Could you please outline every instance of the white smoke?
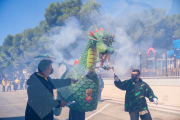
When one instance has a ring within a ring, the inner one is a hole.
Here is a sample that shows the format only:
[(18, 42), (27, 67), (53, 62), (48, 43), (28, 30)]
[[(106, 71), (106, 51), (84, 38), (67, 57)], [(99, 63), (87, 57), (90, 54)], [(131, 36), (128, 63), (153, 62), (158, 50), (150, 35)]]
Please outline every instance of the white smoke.
[[(153, 42), (153, 38), (150, 34), (146, 40), (142, 40), (141, 44), (137, 41), (136, 45), (132, 42), (139, 39), (146, 30), (147, 27), (152, 25), (158, 23), (163, 17), (156, 19), (156, 14), (145, 14), (142, 16), (136, 15), (136, 10), (132, 13), (126, 16), (122, 16), (128, 7), (137, 7), (135, 6), (129, 5), (127, 1), (123, 0), (116, 3), (112, 3), (114, 7), (113, 8), (114, 14), (111, 14), (108, 10), (108, 8), (101, 6), (101, 11), (103, 11), (100, 15), (97, 10), (89, 15), (92, 20), (94, 20), (93, 23), (86, 33), (83, 33), (81, 27), (80, 23), (75, 17), (71, 17), (67, 19), (64, 26), (56, 27), (52, 28), (47, 34), (43, 35), (40, 39), (36, 44), (37, 46), (41, 47), (43, 44), (41, 40), (47, 39), (49, 41), (48, 46), (46, 43), (46, 51), (49, 51), (56, 59), (55, 63), (58, 63), (62, 61), (65, 61), (70, 64), (73, 64), (75, 60), (80, 57), (85, 46), (88, 40), (82, 40), (80, 36), (88, 36), (89, 32), (98, 29), (102, 28), (106, 31), (108, 31), (115, 35), (115, 41), (113, 44), (115, 51), (114, 55), (112, 55), (112, 59), (116, 62), (112, 65), (115, 66), (115, 70), (116, 74), (125, 74), (131, 66), (135, 65), (135, 67), (138, 67), (140, 62), (138, 62), (139, 57), (132, 54), (132, 52), (142, 51), (152, 46)], [(65, 49), (71, 57), (68, 61), (66, 61), (63, 53)], [(131, 36), (127, 31), (131, 29), (137, 33), (136, 36)], [(66, 69), (60, 70), (58, 64), (54, 64), (55, 71), (62, 71)], [(33, 56), (37, 55), (33, 48), (28, 48), (28, 51), (32, 51)], [(35, 60), (34, 58), (30, 58), (27, 62)], [(77, 43), (77, 45), (72, 47), (71, 44)], [(40, 53), (45, 54), (44, 49)], [(119, 5), (124, 5), (123, 7), (119, 8)], [(59, 74), (57, 72), (57, 78), (59, 78)], [(130, 28), (126, 28), (129, 24)], [(139, 46), (139, 48), (136, 47)], [(138, 1), (133, 1), (136, 2)], [(37, 59), (36, 62), (37, 64)]]
[[(94, 12), (89, 15), (96, 18), (93, 18), (95, 24), (90, 27), (92, 28), (89, 28), (89, 31), (93, 31), (93, 30), (102, 28), (106, 31), (108, 31), (111, 33), (115, 34), (115, 39), (114, 37), (115, 42), (113, 44), (115, 51), (112, 57), (114, 64), (111, 65), (115, 67), (115, 73), (118, 75), (123, 75), (128, 71), (129, 71), (134, 68), (140, 69), (140, 54), (145, 53), (148, 49), (148, 48), (152, 47), (154, 40), (152, 35), (154, 35), (152, 33), (147, 35), (145, 39), (140, 41), (142, 42), (138, 42), (138, 38), (139, 40), (143, 35), (145, 33), (148, 31), (152, 31), (147, 29), (149, 27), (159, 22), (164, 18), (164, 14), (159, 15), (160, 17), (158, 18), (158, 12), (154, 11), (155, 12), (150, 12), (150, 10), (146, 9), (144, 10), (142, 6), (140, 12), (140, 8), (138, 12), (135, 8), (130, 11), (126, 16), (123, 16), (124, 12), (128, 13), (125, 9), (139, 6), (141, 4), (140, 2), (134, 6), (126, 4), (126, 1), (122, 1), (120, 2), (116, 2), (117, 6), (121, 6), (119, 4), (121, 3), (125, 5), (125, 7), (119, 8), (115, 6), (116, 7), (113, 7), (114, 11), (112, 12), (115, 14), (110, 14), (108, 10), (102, 6), (101, 5), (101, 10), (104, 10), (102, 15), (97, 12)], [(134, 35), (126, 32), (133, 31)], [(110, 74), (114, 72), (108, 71), (102, 71), (108, 73), (109, 72)], [(113, 74), (109, 76), (107, 77), (112, 77), (113, 75)], [(153, 5), (148, 5), (151, 6), (153, 9)]]
[[(58, 27), (54, 27), (50, 32), (51, 33), (50, 38), (50, 44), (49, 49), (52, 54), (56, 57), (55, 63), (59, 63), (57, 64), (54, 64), (53, 67), (55, 72), (50, 76), (53, 78), (60, 78), (63, 73), (65, 72), (66, 68), (65, 66), (61, 66), (57, 65), (63, 61), (67, 62), (69, 64), (73, 64), (75, 60), (76, 59), (72, 53), (73, 50), (70, 45), (78, 41), (78, 38), (82, 36), (82, 32), (79, 21), (74, 17), (71, 17), (67, 19), (65, 25), (63, 26)], [(68, 60), (64, 59), (63, 53), (65, 49), (67, 51), (69, 55), (72, 55), (72, 58)], [(74, 55), (75, 54), (80, 54), (80, 52), (75, 51)]]
[(57, 27), (52, 29), (54, 30), (51, 31), (56, 31), (57, 34), (53, 34), (50, 36), (51, 42), (49, 49), (50, 49), (53, 54), (57, 57), (57, 62), (61, 62), (63, 60), (63, 56), (61, 52), (61, 50), (66, 49), (67, 49), (69, 52), (70, 48), (68, 48), (70, 44), (75, 42), (79, 36), (80, 37), (82, 34), (82, 30), (81, 30), (79, 21), (76, 18), (72, 17), (68, 19), (65, 25), (66, 26)]
[[(139, 43), (138, 41), (135, 45), (133, 41), (137, 41), (146, 30), (146, 26), (147, 27), (156, 23), (160, 20), (159, 19), (155, 21), (149, 22), (153, 19), (153, 15), (149, 14), (149, 17), (148, 15), (140, 16), (133, 14), (131, 14), (127, 17), (122, 18), (116, 14), (114, 15), (116, 16), (111, 16), (111, 17), (106, 14), (100, 14), (96, 11), (92, 12), (89, 16), (93, 18), (93, 22), (94, 24), (86, 31), (95, 31), (93, 30), (102, 28), (106, 31), (108, 31), (115, 35), (115, 41), (113, 46), (115, 50), (114, 57), (112, 54), (112, 59), (115, 59), (114, 62), (113, 66), (115, 66), (115, 73), (119, 75), (123, 75), (129, 70), (133, 68), (140, 68), (140, 61), (139, 56), (140, 52), (146, 49), (146, 50), (153, 45), (153, 37), (150, 35), (146, 37), (147, 39)], [(54, 55), (58, 56), (58, 61), (62, 61), (63, 56), (62, 55), (58, 48), (63, 48), (67, 49), (70, 53), (72, 55), (77, 57), (70, 60), (73, 61), (79, 57), (81, 56), (82, 51), (84, 48), (87, 42), (87, 40), (81, 41), (76, 38), (79, 38), (82, 34), (82, 32), (79, 23), (75, 18), (71, 18), (66, 24), (66, 25), (60, 28), (59, 29), (59, 33), (51, 37), (54, 42), (55, 43), (51, 45), (51, 51), (52, 49)], [(69, 50), (71, 49), (67, 47), (72, 43), (76, 41), (78, 45), (76, 46), (74, 50)], [(135, 36), (129, 34), (126, 32), (130, 29), (131, 29), (136, 33)], [(86, 37), (89, 33), (85, 33), (87, 34)]]

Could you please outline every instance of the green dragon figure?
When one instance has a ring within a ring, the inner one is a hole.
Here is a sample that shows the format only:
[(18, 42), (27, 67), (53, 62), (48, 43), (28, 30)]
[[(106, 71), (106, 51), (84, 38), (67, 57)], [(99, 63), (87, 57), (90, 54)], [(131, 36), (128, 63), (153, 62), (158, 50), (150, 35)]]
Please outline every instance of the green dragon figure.
[(99, 53), (100, 59), (100, 66), (102, 66), (106, 59), (108, 55), (113, 54), (114, 50), (112, 46), (112, 42), (114, 41), (114, 35), (110, 34), (109, 32), (105, 31), (101, 28), (99, 32), (96, 28), (95, 34), (91, 31), (88, 37), (88, 41), (82, 54), (79, 64), (75, 65), (67, 72), (60, 78), (74, 78), (78, 80), (79, 81), (75, 83), (77, 84), (71, 84), (71, 86), (64, 87), (57, 90), (57, 96), (62, 100), (68, 102), (75, 101), (75, 103), (70, 105), (69, 108), (82, 112), (92, 111), (96, 109), (97, 108), (99, 89), (99, 83), (97, 75), (95, 71), (95, 68), (97, 60), (97, 56)]

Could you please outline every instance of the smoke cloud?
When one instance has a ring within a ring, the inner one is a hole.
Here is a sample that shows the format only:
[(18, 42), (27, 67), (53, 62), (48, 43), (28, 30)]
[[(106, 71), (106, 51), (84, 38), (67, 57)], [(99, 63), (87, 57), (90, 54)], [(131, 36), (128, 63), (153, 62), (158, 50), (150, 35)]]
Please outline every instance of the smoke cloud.
[[(139, 68), (139, 53), (144, 52), (150, 47), (151, 47), (154, 41), (152, 36), (150, 35), (145, 38), (147, 39), (140, 42), (137, 40), (142, 37), (143, 33), (147, 31), (147, 27), (151, 26), (157, 23), (162, 20), (163, 16), (156, 18), (157, 13), (151, 14), (147, 12), (141, 11), (144, 7), (137, 11), (132, 8), (140, 5), (132, 5), (127, 1), (123, 0), (116, 3), (111, 3), (114, 4), (109, 6), (114, 6), (113, 11), (113, 15), (106, 7), (101, 6), (102, 13), (95, 11), (88, 15), (91, 20), (92, 18), (92, 24), (90, 28), (84, 34), (82, 30), (80, 22), (74, 17), (67, 18), (65, 25), (60, 27), (55, 27), (48, 31), (47, 34), (42, 35), (40, 39), (36, 42), (36, 46), (32, 46), (23, 51), (24, 53), (27, 51), (32, 51), (32, 54), (25, 56), (29, 61), (25, 61), (27, 68), (31, 62), (31, 67), (33, 66), (32, 70), (28, 70), (32, 73), (34, 72), (40, 59), (34, 59), (33, 57), (37, 55), (36, 48), (43, 48), (39, 53), (46, 54), (48, 50), (56, 59), (53, 66), (56, 71), (62, 71), (60, 72), (67, 70), (63, 66), (59, 68), (58, 63), (65, 61), (69, 64), (73, 64), (75, 60), (80, 57), (85, 46), (87, 42), (87, 39), (82, 39), (82, 36), (88, 36), (89, 32), (98, 29), (102, 28), (106, 31), (108, 31), (115, 35), (115, 41), (113, 44), (115, 51), (113, 55), (111, 56), (111, 60), (114, 62), (109, 65), (115, 67), (115, 73), (122, 76), (131, 68)], [(54, 75), (51, 75), (55, 78), (59, 78), (62, 73), (58, 72), (54, 72)], [(128, 33), (128, 31), (134, 31), (135, 36)], [(125, 11), (130, 7), (131, 8), (129, 12)], [(111, 73), (113, 77), (112, 71), (103, 71)], [(43, 41), (49, 41), (44, 45)], [(121, 5), (124, 7), (119, 8), (119, 5)], [(141, 12), (141, 15), (136, 13)], [(152, 7), (153, 9), (153, 5), (149, 5)], [(162, 51), (159, 48), (158, 51)], [(9, 67), (5, 68), (9, 70)], [(41, 46), (45, 46), (45, 50), (44, 47)], [(129, 1), (132, 2), (134, 1)], [(135, 45), (134, 43), (135, 40)]]
[(50, 39), (51, 43), (49, 49), (52, 53), (54, 55), (57, 57), (57, 62), (61, 62), (63, 60), (63, 56), (61, 50), (65, 50), (64, 49), (68, 51), (71, 51), (70, 44), (74, 43), (77, 39), (79, 37), (82, 35), (82, 30), (81, 30), (79, 21), (76, 18), (72, 17), (68, 19), (65, 26), (53, 28), (52, 32), (53, 31), (56, 31), (57, 34), (54, 34), (50, 36)]

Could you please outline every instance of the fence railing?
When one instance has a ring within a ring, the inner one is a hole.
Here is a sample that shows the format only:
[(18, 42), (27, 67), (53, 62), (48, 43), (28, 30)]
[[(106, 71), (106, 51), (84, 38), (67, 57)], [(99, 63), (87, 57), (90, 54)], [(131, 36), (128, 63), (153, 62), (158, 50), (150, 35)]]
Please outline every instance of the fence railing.
[[(166, 70), (164, 69), (147, 69), (143, 68), (142, 70), (141, 68), (141, 76), (144, 77), (156, 77), (171, 76), (180, 76), (180, 68), (168, 68), (167, 71), (167, 76), (166, 74)], [(113, 78), (113, 74), (114, 75), (112, 71), (105, 71), (104, 69), (104, 71), (100, 73), (103, 78)], [(126, 73), (121, 76), (122, 77), (127, 77), (131, 75), (131, 70), (127, 70)]]
[[(149, 85), (154, 86), (180, 86), (180, 76), (175, 77), (175, 76), (173, 77), (141, 77), (141, 79)], [(103, 78), (104, 82), (104, 84), (114, 84), (114, 79), (112, 78)], [(128, 77), (119, 78), (123, 81), (131, 78), (129, 77)]]
[(160, 76), (180, 76), (180, 68), (168, 68), (167, 71), (167, 75), (166, 74), (166, 70), (164, 69), (143, 69), (141, 70), (142, 76), (158, 76), (156, 77)]

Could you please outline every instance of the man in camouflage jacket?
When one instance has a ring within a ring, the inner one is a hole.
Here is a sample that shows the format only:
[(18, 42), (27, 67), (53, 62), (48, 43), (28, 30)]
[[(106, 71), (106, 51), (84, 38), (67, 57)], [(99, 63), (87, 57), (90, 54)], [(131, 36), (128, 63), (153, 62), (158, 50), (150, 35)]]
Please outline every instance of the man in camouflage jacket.
[(152, 90), (147, 83), (144, 82), (140, 77), (140, 71), (136, 69), (135, 68), (132, 72), (131, 79), (123, 81), (123, 83), (115, 74), (114, 78), (115, 80), (114, 82), (115, 86), (122, 90), (126, 90), (125, 101), (125, 111), (129, 112), (131, 120), (139, 120), (139, 115), (142, 120), (152, 120), (150, 113), (148, 109), (148, 108), (145, 97), (149, 98), (150, 101), (155, 103), (156, 105), (158, 104), (158, 100), (156, 96), (154, 94)]

